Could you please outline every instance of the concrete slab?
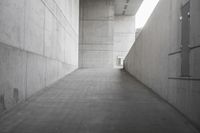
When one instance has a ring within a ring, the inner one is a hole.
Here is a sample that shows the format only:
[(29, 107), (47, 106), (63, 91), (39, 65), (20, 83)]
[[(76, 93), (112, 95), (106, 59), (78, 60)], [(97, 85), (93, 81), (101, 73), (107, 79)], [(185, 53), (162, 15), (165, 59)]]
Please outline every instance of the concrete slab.
[(65, 53), (65, 63), (70, 64), (76, 66), (78, 65), (78, 42), (74, 40), (67, 35), (65, 37), (65, 46), (66, 44)]
[(58, 35), (57, 28), (57, 23), (56, 19), (50, 11), (49, 13), (49, 11), (46, 7), (45, 12), (45, 56), (52, 58), (57, 59), (56, 56), (57, 58), (57, 47), (58, 37), (57, 33)]
[[(15, 0), (1, 0), (0, 3), (0, 70), (0, 116), (3, 112), (8, 111), (18, 103), (40, 90), (58, 80), (66, 74), (68, 74), (78, 67), (78, 34), (79, 0), (71, 0), (71, 5), (65, 5), (66, 0), (61, 0), (55, 4), (55, 0)], [(73, 21), (67, 19), (63, 12), (65, 6), (74, 7), (70, 11), (72, 16), (67, 18), (69, 19), (73, 19)], [(69, 47), (64, 37), (67, 34), (71, 40)], [(65, 62), (65, 57), (67, 60), (68, 65)], [(69, 54), (64, 54), (66, 50)]]
[(116, 68), (123, 67), (119, 65), (119, 61), (118, 57), (121, 56), (123, 58), (125, 58), (127, 55), (129, 51), (133, 45), (135, 41), (135, 17), (133, 16), (115, 16), (114, 21), (114, 33), (113, 38), (114, 42), (113, 49), (113, 67)]
[(190, 40), (189, 45), (190, 49), (189, 56), (189, 63), (190, 71), (188, 77), (182, 76), (181, 71), (181, 65), (183, 65), (183, 59), (181, 59), (182, 47), (181, 41), (182, 33), (182, 24), (179, 18), (181, 13), (181, 8), (188, 0), (173, 1), (173, 0), (170, 1), (160, 0), (157, 6), (143, 29), (137, 39), (134, 45), (130, 51), (125, 61), (125, 66), (126, 70), (136, 77), (139, 80), (156, 92), (158, 94), (169, 102), (180, 111), (189, 118), (192, 122), (196, 124), (196, 127), (200, 127), (200, 113), (195, 112), (198, 110), (199, 112), (200, 107), (198, 106), (199, 102), (194, 102), (195, 100), (199, 100), (200, 95), (198, 90), (196, 89), (200, 82), (199, 59), (200, 55), (199, 48), (197, 41), (200, 32), (199, 31), (199, 15), (197, 15), (197, 11), (199, 13), (199, 3), (195, 0), (190, 1), (191, 6), (190, 9), (190, 17), (188, 17), (190, 22)]
[(83, 22), (83, 42), (81, 43), (113, 43), (113, 21), (102, 21), (96, 20), (98, 21), (87, 21)]
[(18, 133), (26, 132), (31, 133), (58, 133), (62, 132), (77, 133), (86, 133), (90, 132), (95, 133), (153, 133), (198, 133), (186, 119), (170, 106), (157, 97), (142, 84), (122, 70), (116, 69), (83, 69), (75, 72), (49, 87), (49, 89), (44, 91), (39, 95), (34, 97), (28, 102), (20, 106), (4, 116), (0, 120), (0, 132), (5, 133), (13, 132)]
[(107, 51), (109, 50), (110, 51), (114, 50), (113, 49), (113, 44), (108, 45), (110, 44), (80, 44), (80, 46), (79, 46), (81, 50), (85, 51), (83, 50), (87, 50), (91, 51), (89, 50), (94, 51), (105, 51), (103, 50)]
[(58, 80), (58, 61), (57, 60), (49, 59), (47, 57), (46, 62), (46, 86), (48, 86), (52, 84), (56, 81), (57, 78)]
[(112, 68), (112, 64), (113, 52), (111, 51), (94, 51), (90, 50), (92, 51), (82, 51), (83, 65), (82, 67), (85, 68), (96, 68), (94, 67), (101, 68), (108, 67)]
[(191, 16), (193, 19), (191, 21), (191, 36), (190, 34), (191, 38), (191, 43), (194, 45), (198, 43), (199, 45), (200, 43), (200, 28), (199, 24), (200, 20), (199, 11), (200, 13), (200, 8), (199, 4), (200, 6), (200, 1), (196, 0), (193, 0), (191, 3), (191, 8), (190, 6), (191, 10)]
[(8, 45), (17, 47), (23, 49), (24, 43), (24, 24), (25, 26), (24, 17), (24, 11), (25, 7), (24, 4), (24, 0), (18, 0), (20, 1), (12, 0), (1, 0), (0, 3), (0, 41)]
[(44, 31), (45, 13), (45, 7), (41, 0), (28, 0), (30, 1), (26, 1), (25, 18), (25, 44), (24, 49), (28, 51), (29, 51), (42, 55), (44, 55)]
[(57, 33), (58, 31), (57, 36), (57, 44), (56, 42), (57, 50), (56, 49), (57, 58), (58, 60), (64, 62), (65, 51), (65, 47), (67, 47), (66, 43), (65, 42), (65, 36), (66, 32), (65, 32), (63, 27), (58, 23), (57, 24)]
[(76, 33), (79, 34), (79, 10), (76, 8), (79, 7), (79, 0), (72, 0), (72, 16), (71, 20), (72, 18), (72, 23), (71, 24)]
[(114, 28), (113, 30), (114, 25), (113, 21), (114, 17), (114, 4), (112, 0), (100, 0), (102, 1), (94, 0), (85, 0), (80, 2), (81, 3), (80, 32), (79, 39), (80, 37), (79, 44), (80, 45), (81, 45), (79, 49), (80, 54), (79, 55), (80, 59), (79, 60), (79, 66), (82, 67), (112, 67), (113, 36), (114, 34), (113, 35)]
[(171, 56), (169, 56), (169, 65), (170, 63), (169, 68), (169, 77), (179, 77), (181, 74), (181, 52), (180, 54), (176, 54)]
[(27, 58), (27, 87), (26, 94), (27, 92), (27, 97), (29, 97), (45, 87), (45, 82), (46, 78), (45, 71), (45, 58), (43, 56), (39, 56), (34, 54), (28, 53)]
[(9, 109), (15, 105), (19, 102), (25, 99), (26, 79), (26, 53), (16, 48), (10, 47), (8, 47), (5, 45), (0, 44), (0, 98), (1, 96), (0, 105), (0, 113), (6, 109)]
[[(189, 101), (187, 102), (191, 103), (187, 105), (189, 105), (187, 112), (188, 110), (188, 114), (190, 114), (190, 117), (194, 120), (195, 120), (196, 123), (200, 123), (200, 119), (198, 119), (200, 115), (199, 112), (200, 112), (200, 108), (198, 108), (195, 107), (200, 107), (198, 106), (200, 103), (200, 97), (199, 93), (200, 95), (199, 90), (200, 82), (194, 81), (189, 84), (192, 86), (189, 91), (190, 93), (188, 94), (191, 94), (187, 97), (189, 97)], [(193, 108), (196, 108), (195, 111)]]
[(84, 16), (83, 20), (109, 20), (107, 19), (112, 20), (114, 17), (114, 4), (112, 0), (100, 0), (102, 1), (96, 0), (84, 0), (83, 4), (82, 2), (83, 9), (83, 12)]
[(115, 16), (114, 19), (114, 32), (117, 33), (130, 33), (135, 34), (135, 16)]
[(135, 39), (135, 34), (130, 33), (126, 32), (128, 33), (115, 33), (114, 36), (114, 45), (113, 47), (114, 51), (120, 51), (125, 52), (129, 53), (128, 52), (131, 48), (134, 43)]
[(191, 56), (190, 55), (191, 61), (191, 69), (190, 67), (191, 74), (192, 76), (197, 78), (200, 77), (200, 70), (199, 72), (200, 64), (200, 59), (199, 61), (200, 53), (200, 47), (195, 49), (194, 49), (190, 52)]

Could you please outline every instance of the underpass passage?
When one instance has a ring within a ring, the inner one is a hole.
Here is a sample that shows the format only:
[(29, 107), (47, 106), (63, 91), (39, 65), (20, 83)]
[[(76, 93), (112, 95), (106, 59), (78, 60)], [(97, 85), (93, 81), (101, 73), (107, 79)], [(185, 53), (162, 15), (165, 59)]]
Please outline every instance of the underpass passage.
[(172, 107), (160, 99), (147, 88), (123, 70), (115, 69), (80, 69), (67, 76), (59, 81), (30, 98), (27, 102), (23, 103), (1, 116), (0, 123), (0, 133), (193, 133), (197, 132), (189, 122)]

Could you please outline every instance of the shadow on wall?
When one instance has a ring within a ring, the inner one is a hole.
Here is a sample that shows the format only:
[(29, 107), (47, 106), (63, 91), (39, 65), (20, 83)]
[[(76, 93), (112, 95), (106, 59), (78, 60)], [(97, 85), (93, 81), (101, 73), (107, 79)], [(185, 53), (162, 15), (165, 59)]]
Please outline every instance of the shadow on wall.
[[(200, 25), (199, 27), (200, 19), (200, 0), (191, 0), (189, 4), (187, 0), (181, 0), (177, 1), (171, 0), (160, 0), (160, 1), (154, 11), (147, 23), (142, 30), (128, 54), (125, 60), (125, 69), (131, 74), (150, 88), (175, 107), (192, 121), (196, 127), (200, 128), (200, 95), (199, 91), (200, 85), (200, 42)], [(180, 16), (182, 18), (180, 21)]]

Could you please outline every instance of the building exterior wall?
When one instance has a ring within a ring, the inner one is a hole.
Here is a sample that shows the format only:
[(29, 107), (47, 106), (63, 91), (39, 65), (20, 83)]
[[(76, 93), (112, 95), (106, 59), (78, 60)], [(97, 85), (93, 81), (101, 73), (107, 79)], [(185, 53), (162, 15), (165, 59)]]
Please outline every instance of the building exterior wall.
[(79, 45), (80, 47), (79, 52), (80, 50), (79, 56), (80, 60), (79, 61), (79, 66), (85, 68), (96, 68), (101, 67), (112, 68), (113, 66), (113, 31), (114, 26), (113, 22), (114, 18), (114, 5), (113, 0), (81, 0), (80, 3), (81, 8), (80, 23), (80, 41)]
[(200, 31), (199, 27), (200, 21), (200, 0), (190, 0), (190, 46), (190, 77), (181, 77), (181, 55), (182, 51), (181, 46), (181, 22), (179, 19), (181, 15), (181, 8), (188, 0), (160, 0), (160, 1), (146, 25), (141, 32), (125, 60), (125, 69), (139, 80), (149, 87), (158, 94), (170, 103), (189, 118), (189, 119), (199, 127), (200, 127), (200, 88), (200, 46)]
[(115, 68), (119, 68), (124, 66), (122, 65), (121, 67), (119, 64), (119, 58), (121, 58), (123, 60), (125, 58), (133, 44), (135, 40), (135, 17), (133, 16), (115, 16), (114, 23), (114, 38), (113, 55), (113, 67)]
[(78, 67), (78, 49), (79, 15), (79, 0), (8, 0), (1, 0), (0, 3), (0, 71), (0, 113), (15, 106), (19, 102), (23, 101), (43, 88), (47, 87), (51, 84), (63, 77), (74, 70)]

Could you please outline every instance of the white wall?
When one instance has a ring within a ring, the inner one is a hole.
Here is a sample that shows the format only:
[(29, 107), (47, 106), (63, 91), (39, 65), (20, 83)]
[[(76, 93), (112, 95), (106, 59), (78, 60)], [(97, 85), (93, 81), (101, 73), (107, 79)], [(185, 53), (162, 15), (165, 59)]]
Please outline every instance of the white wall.
[(0, 70), (0, 113), (5, 110), (9, 109), (19, 102), (24, 100), (37, 92), (43, 88), (48, 86), (74, 70), (78, 67), (78, 49), (79, 15), (79, 0), (1, 0), (0, 3)]

